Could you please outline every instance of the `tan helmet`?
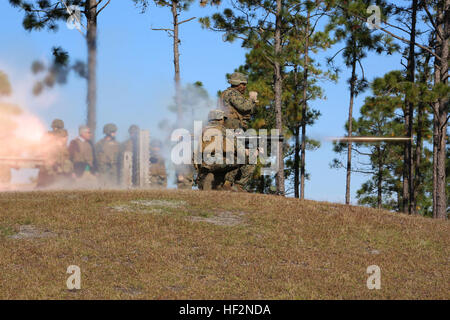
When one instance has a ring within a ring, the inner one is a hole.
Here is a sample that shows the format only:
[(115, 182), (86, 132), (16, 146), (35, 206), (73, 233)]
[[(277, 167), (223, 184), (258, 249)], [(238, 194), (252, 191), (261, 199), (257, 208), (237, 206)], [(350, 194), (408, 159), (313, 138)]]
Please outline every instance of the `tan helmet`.
[(229, 78), (228, 82), (232, 85), (238, 85), (242, 83), (246, 84), (248, 83), (247, 76), (239, 72), (234, 72)]
[(65, 124), (64, 124), (63, 120), (59, 119), (55, 119), (52, 121), (51, 128), (55, 130), (58, 129), (64, 129)]
[(103, 133), (107, 135), (111, 135), (113, 133), (117, 132), (117, 126), (115, 124), (109, 123), (110, 124), (106, 124), (103, 129)]
[(217, 109), (213, 110), (211, 110), (208, 114), (208, 121), (223, 120), (224, 118), (224, 111)]
[(128, 130), (128, 131), (130, 135), (137, 134), (139, 131), (139, 127), (136, 125), (131, 125)]

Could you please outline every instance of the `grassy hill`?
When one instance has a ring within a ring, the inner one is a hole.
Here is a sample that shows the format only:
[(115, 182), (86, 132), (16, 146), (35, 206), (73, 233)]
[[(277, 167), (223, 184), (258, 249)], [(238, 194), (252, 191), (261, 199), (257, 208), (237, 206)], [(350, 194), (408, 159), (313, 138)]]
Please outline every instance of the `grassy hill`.
[[(0, 193), (0, 299), (9, 299), (291, 299), (450, 299), (450, 223), (359, 207), (262, 195), (215, 192), (181, 191), (113, 191), (109, 192), (58, 192)], [(81, 290), (69, 291), (66, 286), (68, 265), (78, 265), (81, 269)], [(368, 276), (366, 270), (371, 264), (381, 267), (381, 290), (368, 290), (366, 284)]]

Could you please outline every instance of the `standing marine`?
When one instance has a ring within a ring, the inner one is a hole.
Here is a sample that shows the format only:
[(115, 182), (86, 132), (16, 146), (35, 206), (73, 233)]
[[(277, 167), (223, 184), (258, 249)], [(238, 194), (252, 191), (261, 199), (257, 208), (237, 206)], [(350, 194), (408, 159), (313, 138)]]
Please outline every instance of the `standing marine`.
[(230, 129), (236, 129), (240, 128), (245, 130), (249, 128), (249, 123), (252, 114), (255, 110), (257, 102), (257, 93), (252, 90), (249, 94), (249, 100), (245, 96), (248, 81), (246, 76), (238, 71), (230, 75), (228, 82), (232, 85), (221, 94), (220, 105), (221, 109), (225, 112), (226, 121), (225, 122), (225, 126)]
[(39, 168), (39, 172), (37, 180), (37, 188), (44, 188), (66, 183), (70, 180), (73, 169), (73, 165), (69, 158), (69, 152), (67, 147), (68, 137), (68, 132), (64, 128), (64, 123), (61, 119), (56, 119), (51, 123), (52, 130), (47, 133), (43, 138), (42, 147), (46, 150), (41, 150), (45, 156), (44, 165)]
[(97, 163), (97, 169), (100, 186), (104, 188), (109, 187), (114, 187), (118, 186), (119, 182), (119, 164), (120, 146), (116, 139), (117, 127), (115, 124), (109, 123), (104, 126), (103, 132), (106, 136), (95, 145), (95, 151)]
[[(249, 98), (246, 98), (245, 93), (247, 89), (248, 78), (243, 74), (235, 71), (230, 77), (228, 82), (232, 85), (222, 93), (220, 101), (221, 110), (224, 110), (226, 119), (225, 122), (225, 127), (228, 129), (237, 129), (248, 130), (251, 116), (255, 111), (256, 106), (258, 102), (257, 98), (258, 94), (253, 91), (249, 92)], [(231, 188), (234, 191), (245, 191), (248, 182), (255, 171), (256, 165), (246, 163), (227, 173), (227, 181), (225, 181), (224, 188), (227, 189)]]
[(52, 131), (48, 132), (51, 134), (53, 134), (59, 131), (60, 130), (65, 130), (65, 125), (63, 120), (59, 119), (54, 119), (51, 125)]

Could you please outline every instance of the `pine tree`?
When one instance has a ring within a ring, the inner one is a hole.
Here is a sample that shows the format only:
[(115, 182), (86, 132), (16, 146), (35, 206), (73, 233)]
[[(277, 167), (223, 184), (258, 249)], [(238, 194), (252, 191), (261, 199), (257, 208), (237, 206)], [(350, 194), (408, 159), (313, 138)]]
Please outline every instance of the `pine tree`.
[[(347, 1), (339, 1), (332, 16), (332, 22), (339, 25), (335, 32), (337, 40), (345, 42), (345, 46), (341, 49), (332, 57), (327, 60), (332, 66), (335, 58), (341, 51), (342, 53), (345, 65), (351, 69), (351, 75), (349, 79), (349, 91), (350, 91), (347, 127), (347, 133), (349, 137), (352, 135), (354, 99), (368, 87), (368, 83), (364, 73), (362, 60), (367, 57), (368, 51), (374, 51), (379, 54), (383, 53), (392, 54), (397, 48), (390, 37), (384, 37), (383, 35), (372, 33), (368, 27), (361, 23), (360, 19), (350, 12), (356, 12), (360, 14), (365, 14), (370, 2), (361, 0), (348, 3)], [(346, 188), (345, 203), (350, 205), (350, 194), (352, 163), (352, 143), (348, 141), (347, 148), (346, 181)], [(359, 67), (361, 74), (361, 78), (358, 77), (357, 68)]]
[[(426, 54), (425, 59), (418, 61), (419, 76), (417, 81), (413, 84), (407, 80), (406, 71), (393, 71), (380, 78), (375, 79), (371, 85), (373, 95), (366, 98), (365, 103), (361, 109), (361, 116), (354, 124), (354, 134), (360, 136), (372, 136), (397, 137), (404, 134), (404, 114), (407, 106), (404, 102), (408, 98), (415, 105), (419, 106), (413, 121), (414, 129), (417, 133), (417, 139), (411, 143), (414, 152), (415, 175), (414, 179), (415, 187), (415, 195), (418, 213), (425, 215), (431, 215), (432, 193), (432, 174), (431, 151), (425, 146), (431, 144), (431, 110), (430, 106), (437, 92), (430, 90), (430, 84), (423, 80), (427, 78), (428, 70)], [(358, 162), (358, 166), (353, 171), (367, 174), (371, 176), (370, 180), (363, 184), (357, 193), (358, 203), (393, 210), (402, 211), (403, 205), (403, 187), (401, 181), (403, 174), (404, 160), (403, 162), (404, 150), (403, 143), (385, 141), (378, 143), (355, 143), (355, 151), (358, 158), (366, 158), (366, 162)], [(344, 152), (344, 144), (337, 144), (336, 151)], [(335, 167), (343, 167), (343, 163), (336, 159), (334, 163)], [(415, 92), (414, 96), (410, 92)]]
[[(433, 180), (433, 217), (447, 219), (447, 197), (446, 193), (447, 186), (446, 161), (447, 153), (446, 149), (448, 118), (448, 104), (449, 100), (448, 89), (448, 70), (449, 50), (450, 24), (450, 0), (422, 0), (419, 7), (423, 13), (420, 18), (427, 22), (430, 27), (430, 32), (434, 35), (435, 39), (431, 44), (420, 43), (417, 38), (413, 42), (399, 34), (405, 32), (403, 28), (397, 25), (391, 23), (386, 20), (382, 20), (378, 30), (390, 36), (407, 44), (412, 44), (417, 47), (428, 53), (433, 57), (434, 69), (434, 85), (433, 90), (436, 94), (433, 103)], [(367, 18), (358, 11), (346, 8), (347, 12), (357, 18), (362, 22), (365, 22)], [(393, 27), (396, 31), (391, 31)], [(389, 26), (391, 30), (387, 29)]]
[[(25, 14), (23, 21), (24, 28), (29, 31), (47, 29), (55, 32), (58, 28), (58, 22), (65, 21), (69, 19), (81, 20), (76, 22), (82, 25), (86, 31), (86, 35), (79, 29), (86, 41), (88, 54), (87, 55), (87, 124), (94, 136), (95, 134), (97, 113), (96, 109), (97, 97), (97, 42), (98, 27), (97, 20), (101, 12), (109, 5), (111, 0), (48, 0), (44, 1), (40, 0), (9, 0), (12, 6), (20, 8)], [(80, 7), (80, 18), (73, 10), (74, 7)], [(85, 23), (82, 22), (84, 16)]]
[(447, 210), (448, 206), (446, 193), (447, 185), (446, 171), (447, 153), (447, 129), (449, 117), (448, 115), (449, 109), (449, 94), (444, 94), (443, 90), (448, 90), (448, 71), (449, 49), (450, 25), (450, 0), (440, 0), (434, 5), (435, 13), (434, 18), (430, 13), (430, 20), (435, 28), (436, 37), (435, 52), (436, 50), (435, 63), (435, 86), (443, 92), (433, 105), (434, 119), (434, 135), (433, 139), (434, 147), (433, 157), (434, 165), (434, 185), (433, 189), (434, 197), (434, 208), (433, 215), (435, 218), (448, 219)]
[[(224, 40), (232, 42), (237, 39), (241, 39), (243, 48), (252, 48), (258, 45), (260, 54), (260, 59), (264, 59), (272, 66), (273, 72), (273, 79), (274, 105), (276, 129), (283, 133), (285, 124), (283, 114), (283, 80), (286, 62), (286, 48), (288, 44), (287, 31), (290, 30), (292, 13), (299, 9), (301, 5), (298, 1), (288, 0), (277, 0), (272, 2), (259, 0), (240, 0), (231, 2), (232, 8), (226, 8), (222, 14), (217, 13), (210, 17), (201, 18), (200, 21), (205, 28), (225, 33)], [(284, 151), (281, 147), (277, 156), (279, 165), (276, 177), (277, 193), (285, 195), (284, 158)]]
[(42, 79), (37, 81), (33, 87), (33, 94), (37, 96), (41, 94), (45, 88), (52, 88), (56, 85), (62, 85), (67, 83), (68, 77), (71, 72), (75, 72), (80, 77), (87, 80), (87, 68), (85, 63), (79, 60), (72, 64), (71, 63), (68, 53), (60, 47), (55, 47), (52, 49), (53, 57), (52, 62), (48, 65), (41, 61), (36, 60), (32, 63), (31, 70), (33, 74), (37, 76), (43, 74)]
[(321, 19), (327, 16), (327, 9), (320, 0), (315, 2), (309, 1), (305, 1), (302, 8), (291, 17), (292, 24), (289, 41), (289, 49), (293, 53), (287, 57), (287, 63), (292, 69), (287, 78), (291, 78), (293, 96), (291, 106), (288, 110), (289, 128), (292, 132), (294, 136), (293, 160), (292, 167), (294, 171), (294, 196), (303, 200), (305, 196), (306, 162), (306, 149), (312, 150), (320, 146), (320, 142), (307, 139), (306, 130), (307, 125), (312, 125), (315, 121), (320, 116), (320, 112), (313, 110), (309, 110), (308, 102), (318, 98), (325, 98), (321, 89), (317, 84), (318, 79), (324, 80), (329, 79), (336, 80), (336, 75), (332, 73), (322, 71), (319, 64), (313, 58), (312, 53), (316, 53), (320, 50), (326, 50), (334, 43), (329, 34), (335, 26), (330, 22), (321, 30), (318, 29), (318, 25)]
[[(397, 153), (399, 149), (395, 143), (383, 141), (378, 143), (356, 143), (354, 151), (357, 153), (358, 157), (365, 156), (369, 159), (369, 163), (362, 162), (358, 161), (359, 167), (353, 171), (371, 175), (371, 179), (362, 185), (362, 187), (357, 192), (358, 203), (365, 204), (378, 208), (394, 209), (395, 200), (393, 196), (395, 192), (395, 187), (390, 184), (393, 177), (391, 171), (397, 163), (391, 159), (398, 157)], [(397, 120), (395, 115), (397, 99), (383, 96), (367, 97), (360, 111), (361, 115), (355, 123), (355, 135), (362, 136), (388, 137), (397, 135), (401, 130), (401, 122)]]
[(152, 28), (152, 30), (159, 31), (166, 31), (170, 37), (173, 38), (173, 55), (174, 71), (175, 93), (175, 103), (177, 107), (177, 123), (180, 123), (183, 117), (182, 102), (182, 94), (180, 68), (180, 54), (179, 47), (181, 42), (179, 34), (179, 29), (182, 24), (193, 20), (197, 17), (193, 17), (180, 21), (180, 17), (181, 13), (187, 11), (194, 0), (167, 0), (169, 1), (161, 0), (132, 0), (135, 4), (140, 6), (143, 12), (145, 12), (152, 1), (156, 6), (170, 9), (172, 16), (172, 28)]

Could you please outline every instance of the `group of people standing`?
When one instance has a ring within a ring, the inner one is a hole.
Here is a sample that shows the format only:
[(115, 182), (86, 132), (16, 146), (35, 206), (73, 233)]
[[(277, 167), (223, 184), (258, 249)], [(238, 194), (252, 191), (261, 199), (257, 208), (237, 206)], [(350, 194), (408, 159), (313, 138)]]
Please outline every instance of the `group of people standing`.
[[(42, 144), (45, 150), (44, 165), (40, 167), (37, 184), (37, 188), (58, 187), (85, 187), (116, 188), (122, 185), (122, 178), (121, 169), (124, 153), (129, 152), (136, 156), (139, 128), (133, 124), (129, 129), (130, 138), (121, 144), (116, 140), (117, 126), (111, 123), (105, 125), (103, 129), (104, 137), (94, 145), (90, 128), (86, 126), (79, 126), (79, 135), (68, 144), (68, 134), (61, 119), (55, 119), (51, 124), (52, 129), (44, 136)], [(150, 175), (149, 179), (152, 183), (152, 187), (166, 188), (167, 180), (164, 161), (160, 154), (161, 143), (155, 139), (150, 146), (151, 155), (149, 159), (150, 163)], [(133, 167), (136, 168), (137, 157), (133, 156)], [(133, 169), (132, 183), (136, 181), (136, 173)]]

